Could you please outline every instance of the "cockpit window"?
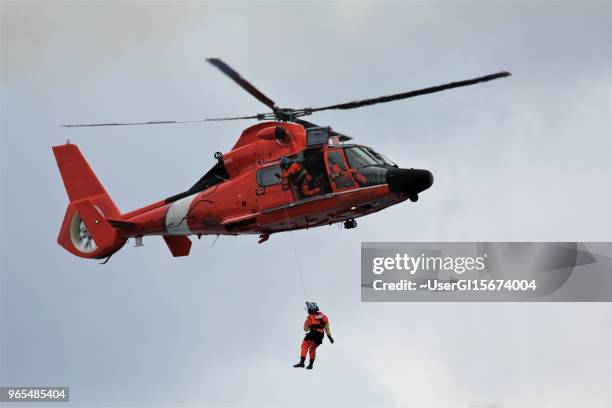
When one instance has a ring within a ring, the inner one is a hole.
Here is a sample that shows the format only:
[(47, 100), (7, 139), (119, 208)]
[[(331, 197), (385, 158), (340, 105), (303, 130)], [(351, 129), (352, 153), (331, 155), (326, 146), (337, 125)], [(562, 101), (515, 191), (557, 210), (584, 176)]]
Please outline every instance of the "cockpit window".
[(328, 156), (329, 166), (332, 172), (342, 171), (343, 172), (347, 170), (343, 161), (341, 153), (339, 150), (331, 150), (328, 152)]
[(330, 174), (329, 173), (330, 178), (337, 189), (342, 189), (351, 187), (355, 186), (355, 183), (348, 172), (342, 156), (341, 148), (327, 151), (328, 166)]
[(377, 166), (369, 166), (358, 169), (353, 170), (353, 175), (361, 187), (383, 184), (386, 182), (386, 176), (389, 169)]
[(398, 167), (395, 163), (382, 154), (374, 151), (374, 150), (370, 148), (366, 148), (368, 152), (377, 157), (377, 159), (381, 160), (383, 163), (385, 165), (393, 167)]
[(355, 169), (374, 165), (379, 165), (383, 164), (382, 160), (376, 158), (366, 150), (359, 147), (350, 147), (345, 149), (346, 156), (350, 167)]
[(384, 164), (384, 162), (374, 150), (368, 147), (363, 146), (362, 149), (363, 150), (367, 153), (376, 161), (380, 164)]

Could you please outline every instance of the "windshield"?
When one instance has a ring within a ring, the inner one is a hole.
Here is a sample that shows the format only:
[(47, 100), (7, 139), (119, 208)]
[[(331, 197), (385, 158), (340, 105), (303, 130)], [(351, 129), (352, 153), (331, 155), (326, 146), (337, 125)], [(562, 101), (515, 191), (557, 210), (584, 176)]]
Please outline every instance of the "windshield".
[(350, 147), (345, 149), (346, 156), (350, 167), (353, 168), (360, 168), (368, 166), (377, 165), (383, 164), (383, 161), (372, 154), (365, 149), (358, 147)]
[(389, 159), (384, 155), (380, 153), (376, 152), (372, 149), (368, 147), (367, 149), (371, 154), (375, 156), (385, 164), (385, 165), (393, 167), (398, 167), (394, 162)]

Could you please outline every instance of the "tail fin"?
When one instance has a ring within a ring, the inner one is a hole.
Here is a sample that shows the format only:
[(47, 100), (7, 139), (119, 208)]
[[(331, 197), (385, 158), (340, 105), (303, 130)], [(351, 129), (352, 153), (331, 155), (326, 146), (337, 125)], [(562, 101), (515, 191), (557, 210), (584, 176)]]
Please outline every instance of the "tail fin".
[(58, 243), (67, 250), (75, 255), (86, 258), (103, 258), (111, 255), (123, 246), (126, 241), (124, 236), (108, 222), (107, 218), (120, 219), (121, 213), (96, 176), (76, 145), (68, 144), (59, 146), (53, 146), (53, 150), (70, 202), (67, 209), (58, 238)]

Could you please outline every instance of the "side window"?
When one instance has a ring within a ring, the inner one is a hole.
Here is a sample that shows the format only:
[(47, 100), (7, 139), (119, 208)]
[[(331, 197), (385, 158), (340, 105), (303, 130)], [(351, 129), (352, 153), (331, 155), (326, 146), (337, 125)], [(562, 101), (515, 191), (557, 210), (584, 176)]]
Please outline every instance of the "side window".
[(340, 151), (329, 151), (328, 153), (328, 157), (329, 167), (333, 174), (334, 173), (340, 171), (344, 172), (347, 170), (344, 164), (344, 162), (341, 154)]
[(259, 186), (264, 187), (275, 185), (280, 183), (281, 181), (279, 177), (281, 175), (281, 171), (280, 166), (276, 165), (269, 166), (258, 170), (256, 175), (257, 181)]
[(347, 168), (344, 162), (341, 150), (332, 150), (327, 152), (327, 157), (330, 174), (330, 178), (336, 189), (341, 189), (355, 186), (354, 182), (347, 171)]

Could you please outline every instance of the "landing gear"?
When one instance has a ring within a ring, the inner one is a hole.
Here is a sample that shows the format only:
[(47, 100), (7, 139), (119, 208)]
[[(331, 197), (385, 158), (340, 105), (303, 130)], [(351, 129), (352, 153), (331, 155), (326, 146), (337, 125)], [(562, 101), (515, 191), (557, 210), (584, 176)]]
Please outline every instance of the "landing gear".
[(419, 198), (417, 194), (411, 194), (409, 197), (410, 201), (413, 202), (414, 202), (418, 201), (418, 197)]
[(350, 219), (344, 222), (344, 228), (347, 229), (352, 229), (357, 227), (357, 221), (354, 219)]

